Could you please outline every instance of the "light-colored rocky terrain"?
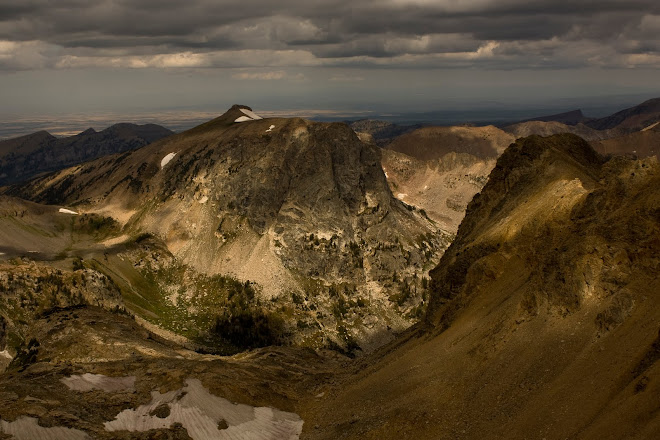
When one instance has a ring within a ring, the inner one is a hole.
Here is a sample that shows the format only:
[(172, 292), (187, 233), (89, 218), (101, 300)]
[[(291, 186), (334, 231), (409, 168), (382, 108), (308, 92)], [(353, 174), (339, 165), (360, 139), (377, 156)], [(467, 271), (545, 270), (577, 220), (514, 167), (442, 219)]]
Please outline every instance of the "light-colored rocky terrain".
[(458, 126), (460, 127), (426, 127), (401, 136), (395, 139), (383, 150), (381, 162), (391, 189), (396, 197), (421, 210), (443, 229), (455, 233), (464, 215), (467, 205), (474, 195), (479, 192), (485, 183), (498, 155), (515, 140), (513, 136), (492, 126), (480, 127)]

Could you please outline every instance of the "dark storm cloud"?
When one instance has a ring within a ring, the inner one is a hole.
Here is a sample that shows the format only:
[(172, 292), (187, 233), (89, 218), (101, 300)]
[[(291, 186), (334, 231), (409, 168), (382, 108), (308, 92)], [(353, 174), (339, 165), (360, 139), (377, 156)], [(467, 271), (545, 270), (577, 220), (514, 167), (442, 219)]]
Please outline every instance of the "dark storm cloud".
[[(295, 65), (323, 65), (462, 66), (472, 63), (503, 67), (569, 67), (577, 64), (624, 65), (631, 61), (625, 55), (637, 53), (636, 62), (652, 63), (657, 58), (660, 39), (660, 3), (656, 0), (575, 0), (571, 1), (469, 0), (355, 0), (351, 1), (255, 0), (233, 1), (194, 0), (57, 0), (0, 0), (0, 45), (0, 68), (11, 69), (51, 66), (123, 65), (158, 66), (216, 67), (226, 65), (222, 52), (244, 51), (238, 58), (248, 67), (259, 65), (264, 51), (287, 51), (287, 61)], [(166, 57), (182, 52), (187, 54), (186, 62)], [(117, 56), (142, 58), (138, 60), (105, 60)], [(210, 54), (206, 58), (189, 55)]]

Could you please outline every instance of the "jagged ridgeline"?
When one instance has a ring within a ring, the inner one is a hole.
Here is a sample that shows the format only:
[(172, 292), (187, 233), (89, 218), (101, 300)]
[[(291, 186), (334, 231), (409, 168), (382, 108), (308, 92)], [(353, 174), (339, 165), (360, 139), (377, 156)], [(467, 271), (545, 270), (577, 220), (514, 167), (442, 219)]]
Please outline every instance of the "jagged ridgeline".
[[(206, 341), (242, 324), (265, 329), (250, 337), (250, 346), (274, 340), (312, 346), (337, 346), (343, 350), (370, 349), (390, 339), (393, 332), (403, 330), (422, 317), (426, 307), (427, 271), (435, 265), (452, 238), (421, 212), (393, 197), (381, 167), (379, 147), (362, 143), (350, 127), (341, 123), (318, 123), (298, 118), (261, 119), (246, 106), (234, 106), (226, 114), (188, 131), (121, 155), (109, 156), (8, 189), (10, 194), (42, 203), (68, 205), (81, 212), (113, 217), (122, 225), (121, 235), (108, 242), (113, 245), (103, 258), (91, 258), (86, 263), (111, 276), (124, 291), (127, 307), (143, 318), (175, 332)], [(217, 315), (207, 313), (211, 304), (233, 304), (215, 308)], [(235, 286), (228, 282), (230, 278), (240, 282)], [(274, 335), (265, 330), (275, 326)]]

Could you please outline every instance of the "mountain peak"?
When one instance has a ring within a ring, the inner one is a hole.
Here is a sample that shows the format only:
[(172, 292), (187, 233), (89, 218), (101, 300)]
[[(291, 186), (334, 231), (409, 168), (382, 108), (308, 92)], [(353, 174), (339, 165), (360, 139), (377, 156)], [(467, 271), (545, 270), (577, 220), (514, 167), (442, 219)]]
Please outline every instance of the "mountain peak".
[(524, 122), (530, 121), (553, 122), (558, 122), (563, 123), (567, 125), (575, 125), (582, 122), (585, 122), (588, 118), (585, 117), (581, 109), (578, 109), (570, 111), (556, 114), (534, 118), (523, 121)]
[(80, 133), (78, 134), (81, 135), (90, 135), (95, 134), (97, 133), (95, 129), (91, 127), (87, 129)]
[(251, 111), (254, 110), (250, 107), (245, 105), (235, 104), (227, 111), (237, 110), (244, 109)]

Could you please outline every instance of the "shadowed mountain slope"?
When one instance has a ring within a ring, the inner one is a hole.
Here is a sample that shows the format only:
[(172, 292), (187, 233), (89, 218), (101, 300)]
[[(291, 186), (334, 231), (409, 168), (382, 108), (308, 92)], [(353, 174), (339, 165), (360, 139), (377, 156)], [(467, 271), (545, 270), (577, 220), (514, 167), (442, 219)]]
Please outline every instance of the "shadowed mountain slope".
[(460, 126), (450, 127), (426, 127), (418, 129), (410, 133), (404, 134), (394, 139), (386, 148), (402, 153), (420, 160), (429, 160), (438, 159), (448, 153), (466, 153), (484, 159), (497, 157), (513, 140), (512, 136), (493, 126), (478, 127)]
[(521, 122), (536, 121), (553, 122), (557, 122), (568, 125), (575, 125), (579, 123), (583, 123), (591, 118), (586, 118), (580, 109), (551, 115), (532, 118)]
[(0, 141), (0, 186), (25, 181), (41, 173), (59, 170), (80, 163), (95, 159), (102, 156), (133, 150), (174, 133), (163, 127), (153, 124), (138, 125), (125, 123), (120, 123), (112, 126), (102, 131), (98, 132), (91, 128), (77, 135), (63, 138), (57, 138), (44, 131), (12, 139)]
[(557, 134), (568, 133), (574, 134), (581, 137), (586, 140), (593, 141), (615, 137), (624, 133), (620, 129), (601, 130), (597, 130), (581, 123), (574, 125), (567, 125), (561, 122), (549, 121), (548, 122), (535, 120), (515, 124), (503, 127), (503, 130), (513, 135), (517, 138), (535, 135), (544, 136), (549, 136)]
[(590, 127), (599, 130), (604, 130), (616, 128), (629, 132), (642, 130), (651, 124), (660, 120), (660, 98), (655, 98), (646, 101), (636, 106), (622, 110), (609, 116), (603, 118), (592, 120), (585, 123)]

